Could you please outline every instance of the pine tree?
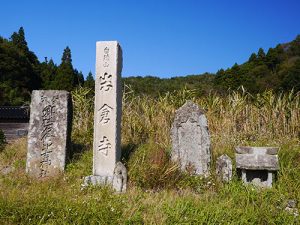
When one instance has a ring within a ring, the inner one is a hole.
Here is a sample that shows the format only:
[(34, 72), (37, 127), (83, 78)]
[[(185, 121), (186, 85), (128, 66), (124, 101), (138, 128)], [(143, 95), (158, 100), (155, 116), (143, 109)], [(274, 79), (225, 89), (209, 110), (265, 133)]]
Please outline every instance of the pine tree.
[(60, 90), (64, 90), (71, 91), (75, 87), (78, 80), (74, 70), (73, 67), (72, 62), (71, 51), (69, 47), (66, 47), (64, 50), (63, 55), (61, 61), (61, 63), (58, 68), (53, 82), (53, 88)]
[(53, 83), (57, 69), (57, 67), (54, 63), (52, 59), (50, 59), (48, 63), (47, 58), (45, 58), (45, 62), (41, 63), (40, 70), (41, 70), (42, 86), (43, 89), (50, 89), (55, 88), (53, 84)]
[(79, 73), (77, 69), (75, 69), (74, 71), (76, 78), (76, 79), (75, 85), (77, 86), (81, 86), (81, 88), (84, 84), (84, 77), (81, 71)]
[(20, 27), (18, 32), (14, 32), (11, 36), (11, 40), (14, 45), (19, 48), (24, 50), (24, 52), (27, 51), (29, 51), (26, 40), (25, 39), (25, 32), (23, 27)]
[(87, 77), (86, 78), (85, 83), (84, 81), (84, 86), (89, 88), (93, 90), (94, 92), (95, 85), (95, 81), (91, 72), (89, 72)]
[(249, 62), (255, 62), (257, 58), (257, 55), (254, 53), (252, 53), (249, 59)]
[(260, 47), (257, 55), (258, 63), (264, 63), (265, 57), (266, 56), (264, 50), (261, 48)]

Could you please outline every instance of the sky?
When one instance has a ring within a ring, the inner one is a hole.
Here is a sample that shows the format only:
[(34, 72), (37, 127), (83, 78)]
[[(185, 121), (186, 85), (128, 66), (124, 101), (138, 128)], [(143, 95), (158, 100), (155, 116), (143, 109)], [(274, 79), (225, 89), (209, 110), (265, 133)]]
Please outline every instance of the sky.
[(49, 1), (27, 0), (20, 0), (8, 1), (0, 0), (1, 11), (0, 16), (0, 36), (8, 38), (23, 25), (27, 42), (30, 49), (43, 61), (45, 57), (52, 58), (56, 64), (60, 64), (64, 47), (69, 46), (72, 52), (73, 66), (86, 76), (90, 70), (94, 75), (95, 67), (95, 41), (104, 41), (117, 40), (121, 45), (123, 52), (123, 67), (122, 76), (144, 76), (149, 75), (164, 78), (209, 72), (213, 73), (222, 68), (226, 69), (236, 63), (240, 64), (248, 60), (250, 55), (261, 47), (266, 51), (280, 43), (285, 43), (294, 39), (300, 32), (300, 0), (252, 0), (248, 1), (238, 0), (121, 0), (98, 0), (92, 1), (66, 0), (62, 1), (54, 0)]

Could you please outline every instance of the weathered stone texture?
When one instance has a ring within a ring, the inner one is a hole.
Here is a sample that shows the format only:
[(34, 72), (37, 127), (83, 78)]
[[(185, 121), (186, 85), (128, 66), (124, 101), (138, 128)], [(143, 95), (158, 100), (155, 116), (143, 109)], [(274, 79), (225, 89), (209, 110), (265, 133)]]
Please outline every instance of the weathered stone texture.
[(229, 182), (232, 178), (232, 161), (230, 157), (225, 154), (219, 157), (216, 162), (216, 173), (220, 180), (224, 182)]
[(236, 147), (236, 167), (238, 168), (252, 170), (262, 170), (277, 171), (279, 168), (278, 156), (276, 155), (278, 151), (278, 148), (270, 147)]
[(121, 120), (122, 100), (121, 83), (122, 57), (122, 51), (120, 45), (115, 41), (109, 41), (105, 42), (96, 42), (96, 68), (95, 91), (95, 102), (94, 125), (94, 140), (93, 173), (96, 176), (113, 177), (115, 167), (117, 162), (120, 160), (121, 152), (120, 141), (121, 143)]
[(240, 171), (240, 175), (244, 183), (251, 183), (259, 187), (271, 187), (277, 171), (279, 170), (279, 163), (277, 155), (279, 148), (271, 147), (236, 147), (236, 168)]
[(34, 91), (32, 93), (29, 128), (28, 137), (28, 148), (26, 168), (26, 172), (31, 176), (38, 178), (45, 178), (50, 176), (54, 176), (59, 172), (64, 170), (67, 158), (70, 151), (70, 139), (72, 119), (72, 106), (70, 94), (66, 91), (44, 90)]
[(127, 183), (127, 171), (124, 165), (120, 162), (121, 150), (121, 122), (122, 100), (121, 81), (122, 59), (122, 51), (120, 45), (115, 41), (108, 41), (106, 42), (97, 42), (96, 47), (96, 69), (95, 92), (94, 134), (93, 161), (93, 175), (85, 177), (83, 187), (85, 187), (90, 184), (93, 185), (109, 185), (113, 187), (116, 192), (125, 192)]
[(127, 170), (125, 166), (120, 162), (119, 161), (116, 165), (114, 172), (113, 181), (113, 187), (116, 191), (117, 192), (126, 192), (127, 186)]
[(114, 190), (118, 193), (122, 193), (126, 192), (127, 186), (127, 170), (125, 166), (120, 162), (118, 162), (115, 168), (113, 177), (107, 176), (97, 176), (93, 175), (87, 176), (85, 177), (82, 186), (83, 189), (90, 185), (111, 185)]
[(182, 170), (188, 171), (198, 175), (209, 175), (210, 169), (211, 156), (210, 143), (210, 138), (207, 121), (203, 111), (195, 104), (191, 101), (187, 101), (183, 106), (176, 111), (175, 118), (171, 129), (172, 149), (172, 160), (178, 162)]

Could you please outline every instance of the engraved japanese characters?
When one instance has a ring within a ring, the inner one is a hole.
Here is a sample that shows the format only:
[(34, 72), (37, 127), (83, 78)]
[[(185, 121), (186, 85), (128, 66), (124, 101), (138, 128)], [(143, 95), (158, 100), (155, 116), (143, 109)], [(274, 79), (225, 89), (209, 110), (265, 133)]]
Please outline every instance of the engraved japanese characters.
[(70, 95), (67, 91), (46, 91), (42, 90), (40, 91), (33, 91), (32, 95), (30, 119), (28, 138), (28, 148), (26, 170), (29, 175), (38, 178), (44, 178), (55, 175), (64, 169), (70, 148), (71, 116), (72, 118), (72, 107)]
[(95, 91), (95, 103), (94, 126), (93, 160), (93, 175), (85, 177), (83, 187), (84, 187), (90, 184), (97, 185), (103, 185), (107, 184), (112, 185), (117, 192), (124, 192), (126, 188), (127, 173), (125, 168), (120, 161), (121, 151), (121, 120), (122, 100), (121, 83), (122, 57), (122, 49), (116, 41), (109, 41), (107, 42), (97, 42), (96, 47), (96, 68)]
[(121, 130), (120, 130), (122, 102), (121, 101), (121, 86), (122, 52), (119, 44), (115, 41), (110, 41), (106, 42), (96, 42), (96, 68), (95, 91), (95, 105), (94, 128), (94, 147), (93, 170), (93, 175), (108, 177), (113, 177), (113, 173), (115, 168), (116, 163), (120, 160), (120, 140)]

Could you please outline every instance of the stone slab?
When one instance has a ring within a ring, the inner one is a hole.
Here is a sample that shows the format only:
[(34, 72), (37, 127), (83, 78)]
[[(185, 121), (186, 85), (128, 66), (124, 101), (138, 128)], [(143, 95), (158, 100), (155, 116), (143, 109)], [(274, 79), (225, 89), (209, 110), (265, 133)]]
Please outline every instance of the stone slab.
[(175, 114), (175, 118), (171, 129), (172, 149), (172, 160), (177, 162), (180, 164), (181, 170), (191, 172), (197, 175), (203, 175), (207, 176), (210, 172), (211, 153), (210, 146), (210, 137), (208, 127), (207, 120), (203, 111), (196, 104), (191, 101), (187, 101), (182, 107), (177, 110)]
[(277, 147), (251, 147), (243, 146), (239, 146), (235, 148), (236, 152), (236, 153), (241, 154), (252, 154), (269, 155), (277, 155), (279, 150), (279, 148)]
[(71, 145), (70, 140), (72, 120), (72, 107), (71, 96), (67, 91), (45, 90), (36, 90), (32, 92), (32, 96), (30, 108), (30, 118), (28, 136), (28, 149), (26, 167), (26, 172), (31, 176), (38, 178), (44, 178), (54, 176), (63, 171), (70, 152)]
[(277, 155), (269, 155), (249, 154), (236, 154), (236, 168), (242, 169), (253, 170), (264, 170), (275, 171), (279, 170), (279, 166), (278, 157)]

